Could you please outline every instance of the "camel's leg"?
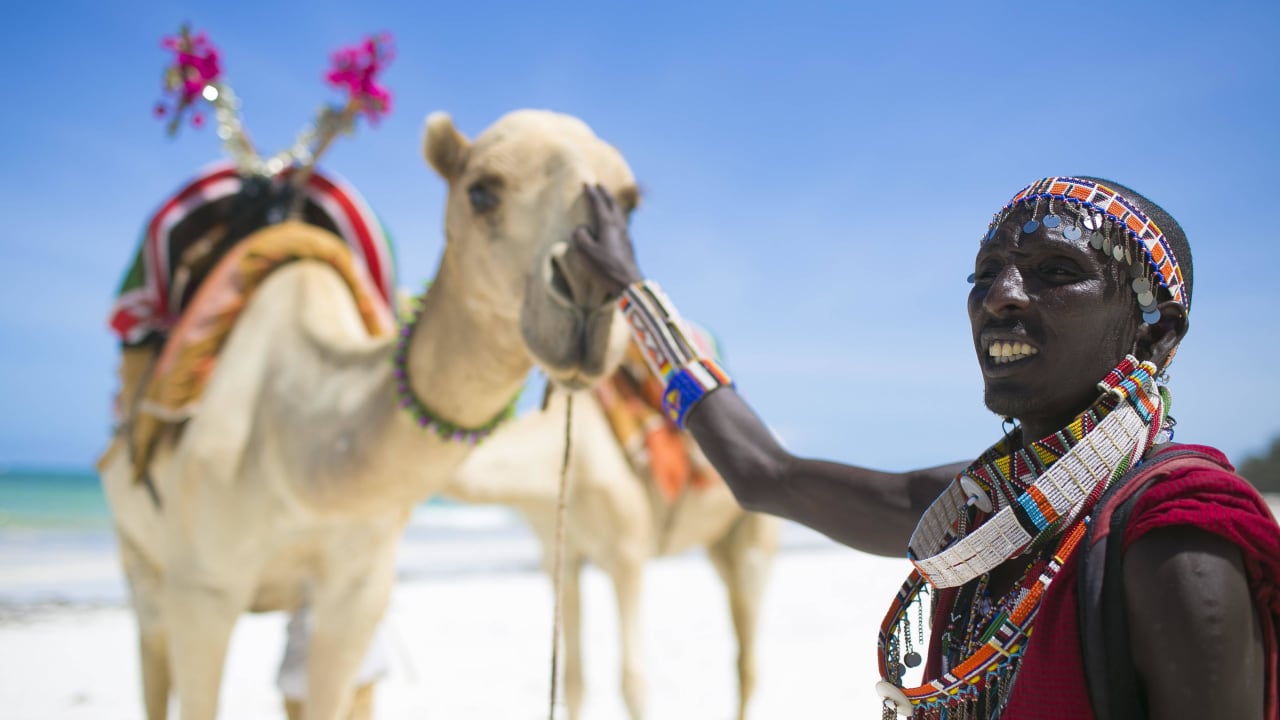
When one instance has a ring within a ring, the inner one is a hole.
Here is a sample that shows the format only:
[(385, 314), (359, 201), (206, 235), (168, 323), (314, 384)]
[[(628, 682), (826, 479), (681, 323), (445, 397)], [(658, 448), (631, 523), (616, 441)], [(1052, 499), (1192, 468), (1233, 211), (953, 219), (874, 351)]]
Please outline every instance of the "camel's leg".
[(163, 611), (170, 638), (171, 665), (174, 683), (178, 695), (181, 720), (214, 720), (217, 714), (218, 698), (228, 644), (237, 618), (247, 607), (246, 595), (191, 579), (170, 577), (165, 585)]
[[(284, 697), (284, 706), (288, 720), (303, 720), (304, 710), (305, 685), (299, 688), (296, 683), (296, 673), (303, 673), (304, 684), (311, 632), (308, 607), (304, 606), (292, 612), (287, 629), (286, 648), (278, 678), (278, 685)], [(376, 635), (368, 650), (357, 681), (364, 677), (364, 682), (356, 687), (350, 711), (346, 720), (371, 720), (376, 677), (385, 672), (385, 665), (382, 661), (383, 649), (375, 646), (383, 642), (382, 638)], [(365, 667), (373, 667), (376, 674), (371, 680), (365, 673)]]
[(641, 637), (640, 607), (643, 573), (646, 557), (642, 550), (621, 551), (614, 559), (614, 566), (610, 569), (617, 599), (621, 653), (621, 685), (631, 720), (640, 720), (644, 717), (645, 691)]
[(580, 716), (585, 692), (581, 632), (581, 575), (583, 563), (581, 556), (566, 548), (561, 590), (562, 606), (563, 636), (564, 640), (562, 657), (564, 672), (564, 692), (570, 720), (575, 720)]
[[(376, 682), (370, 682), (356, 688), (350, 712), (348, 714), (348, 720), (372, 720), (373, 714), (372, 712)], [(303, 720), (304, 714), (302, 701), (287, 699), (285, 701), (286, 716), (288, 720)]]
[[(374, 560), (372, 567), (364, 566), (368, 571), (336, 583), (326, 583), (317, 588), (313, 606), (314, 618), (307, 658), (307, 697), (304, 708), (305, 720), (341, 720), (354, 710), (355, 684), (360, 666), (387, 607), (394, 578), (394, 536), (390, 536), (388, 545), (372, 553)], [(365, 700), (371, 707), (372, 697), (370, 690)]]
[(118, 534), (122, 563), (128, 580), (139, 633), (139, 648), (144, 702), (147, 720), (166, 720), (171, 683), (167, 637), (160, 608), (162, 589), (159, 574), (143, 557), (131, 541), (122, 534)]
[(735, 524), (731, 531), (708, 548), (709, 555), (724, 581), (728, 594), (733, 622), (738, 641), (739, 720), (745, 720), (747, 707), (753, 693), (756, 679), (755, 646), (755, 633), (760, 606), (767, 577), (776, 550), (777, 536), (777, 520), (763, 515), (748, 512)]

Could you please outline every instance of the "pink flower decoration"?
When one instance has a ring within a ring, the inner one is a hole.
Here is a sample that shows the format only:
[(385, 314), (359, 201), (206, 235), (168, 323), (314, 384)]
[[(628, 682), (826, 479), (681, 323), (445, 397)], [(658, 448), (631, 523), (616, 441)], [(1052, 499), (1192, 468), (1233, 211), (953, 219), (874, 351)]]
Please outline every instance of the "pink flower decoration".
[[(217, 81), (221, 75), (219, 51), (208, 40), (204, 32), (198, 32), (193, 36), (185, 24), (177, 36), (167, 36), (162, 41), (162, 47), (175, 53), (174, 63), (165, 69), (165, 94), (173, 96), (172, 119), (169, 132), (175, 132), (184, 113), (201, 99), (205, 87)], [(203, 117), (197, 112), (192, 115), (192, 124), (199, 128), (203, 123)], [(168, 113), (163, 101), (157, 105), (156, 116), (162, 116)]]
[(339, 49), (332, 56), (333, 65), (324, 78), (329, 84), (340, 89), (345, 89), (348, 95), (348, 105), (365, 114), (371, 123), (376, 123), (380, 116), (389, 112), (391, 104), (391, 94), (386, 88), (378, 84), (378, 75), (394, 57), (390, 34), (382, 33), (367, 38), (363, 43)]

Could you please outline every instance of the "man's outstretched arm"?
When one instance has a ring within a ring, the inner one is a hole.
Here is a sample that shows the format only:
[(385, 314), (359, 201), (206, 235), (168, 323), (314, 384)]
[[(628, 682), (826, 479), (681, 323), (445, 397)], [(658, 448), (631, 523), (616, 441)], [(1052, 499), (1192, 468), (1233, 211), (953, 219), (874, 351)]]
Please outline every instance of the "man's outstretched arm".
[[(798, 458), (785, 450), (732, 386), (712, 391), (689, 410), (685, 422), (703, 451), (745, 508), (785, 517), (815, 529), (840, 542), (864, 551), (893, 556), (903, 556), (911, 533), (928, 504), (941, 493), (964, 465), (955, 464), (902, 473), (884, 472), (830, 462)], [(593, 226), (576, 230), (573, 247), (615, 296), (643, 280), (627, 230), (627, 219), (602, 187), (587, 187), (585, 191), (593, 217)]]

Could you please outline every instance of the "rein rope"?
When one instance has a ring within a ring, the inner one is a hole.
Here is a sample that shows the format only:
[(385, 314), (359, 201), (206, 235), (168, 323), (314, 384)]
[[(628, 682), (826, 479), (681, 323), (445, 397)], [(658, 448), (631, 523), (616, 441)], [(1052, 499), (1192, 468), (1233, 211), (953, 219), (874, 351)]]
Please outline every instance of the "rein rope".
[(548, 720), (554, 720), (558, 689), (558, 669), (560, 638), (562, 619), (562, 600), (563, 560), (565, 537), (565, 520), (567, 512), (568, 473), (571, 445), (571, 431), (573, 396), (570, 392), (567, 397), (564, 445), (556, 511), (554, 556), (553, 567), (553, 618), (550, 685), (550, 698)]

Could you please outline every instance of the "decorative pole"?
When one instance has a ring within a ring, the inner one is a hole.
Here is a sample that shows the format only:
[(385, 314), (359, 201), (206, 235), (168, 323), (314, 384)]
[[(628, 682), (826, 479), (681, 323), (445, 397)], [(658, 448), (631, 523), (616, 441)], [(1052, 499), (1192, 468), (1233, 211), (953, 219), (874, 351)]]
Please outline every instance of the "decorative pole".
[(378, 82), (378, 76), (394, 57), (390, 35), (384, 33), (370, 36), (361, 44), (341, 48), (332, 55), (332, 65), (324, 78), (329, 85), (346, 91), (347, 99), (343, 107), (327, 106), (322, 109), (314, 126), (300, 135), (291, 152), (298, 167), (291, 180), (297, 192), (292, 200), (289, 215), (292, 219), (300, 218), (305, 198), (304, 190), (317, 162), (339, 133), (351, 133), (357, 116), (364, 114), (371, 124), (376, 125), (381, 116), (390, 111), (392, 94)]

